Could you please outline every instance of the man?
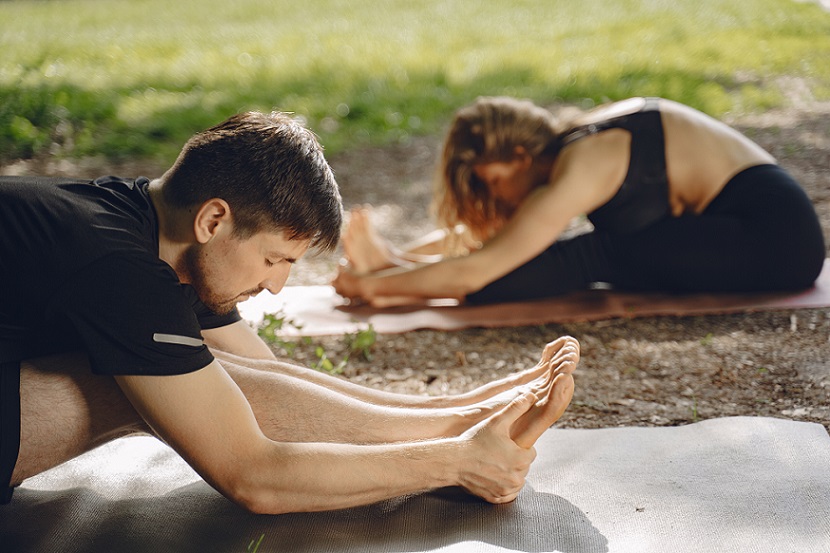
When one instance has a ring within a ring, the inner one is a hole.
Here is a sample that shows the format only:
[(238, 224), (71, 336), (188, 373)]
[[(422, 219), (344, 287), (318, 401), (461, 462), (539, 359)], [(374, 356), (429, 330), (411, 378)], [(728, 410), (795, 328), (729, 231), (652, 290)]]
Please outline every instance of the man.
[(533, 443), (565, 410), (573, 393), (572, 373), (578, 360), (578, 344), (569, 337), (548, 344), (539, 365), (458, 397), (433, 398), (398, 395), (362, 388), (340, 379), (277, 361), (270, 349), (238, 315), (235, 304), (264, 289), (276, 294), (286, 281), (290, 267), (312, 247), (326, 251), (335, 248), (341, 224), (341, 203), (334, 177), (313, 134), (284, 114), (251, 112), (238, 115), (188, 140), (174, 166), (157, 180), (104, 177), (94, 181), (9, 178), (0, 179), (0, 493), (7, 502), (21, 481), (116, 437), (136, 432), (152, 432), (176, 450), (204, 479), (229, 498), (255, 513), (325, 510), (368, 503), (399, 495), (453, 484), (496, 504), (516, 498), (534, 456)]

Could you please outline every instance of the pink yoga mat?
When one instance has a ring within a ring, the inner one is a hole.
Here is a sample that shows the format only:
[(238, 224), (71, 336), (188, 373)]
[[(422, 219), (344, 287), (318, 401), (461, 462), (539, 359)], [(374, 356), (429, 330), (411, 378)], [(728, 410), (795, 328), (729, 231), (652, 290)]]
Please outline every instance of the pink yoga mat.
[(630, 293), (605, 290), (592, 290), (549, 299), (486, 305), (455, 305), (451, 302), (439, 301), (413, 306), (380, 309), (365, 305), (351, 306), (329, 286), (288, 286), (275, 296), (265, 292), (239, 305), (240, 312), (245, 319), (256, 324), (268, 313), (279, 313), (292, 323), (284, 328), (283, 334), (312, 336), (337, 335), (365, 329), (370, 323), (378, 333), (400, 333), (418, 329), (455, 330), (474, 327), (505, 327), (552, 323), (584, 322), (615, 318), (658, 316), (681, 316), (749, 312), (777, 309), (817, 308), (830, 306), (830, 260), (825, 260), (824, 269), (813, 287), (804, 291), (785, 293), (725, 294), (700, 294)]

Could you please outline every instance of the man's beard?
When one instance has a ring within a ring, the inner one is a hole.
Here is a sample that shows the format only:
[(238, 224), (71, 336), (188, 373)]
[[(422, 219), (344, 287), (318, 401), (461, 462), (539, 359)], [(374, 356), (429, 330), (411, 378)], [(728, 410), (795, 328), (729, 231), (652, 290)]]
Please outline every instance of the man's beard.
[(211, 270), (211, 265), (201, 253), (201, 248), (197, 245), (191, 245), (185, 252), (183, 256), (183, 270), (185, 278), (196, 291), (199, 298), (205, 306), (218, 315), (226, 315), (232, 311), (244, 295), (253, 296), (260, 292), (259, 289), (246, 291), (231, 298), (221, 296), (213, 292), (207, 284)]

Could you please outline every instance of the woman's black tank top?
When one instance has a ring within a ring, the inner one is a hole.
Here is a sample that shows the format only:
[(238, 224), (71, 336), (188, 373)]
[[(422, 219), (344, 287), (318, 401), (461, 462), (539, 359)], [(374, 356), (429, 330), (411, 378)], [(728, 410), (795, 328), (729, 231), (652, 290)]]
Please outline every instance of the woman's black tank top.
[(597, 123), (576, 127), (567, 131), (560, 136), (558, 143), (560, 149), (582, 138), (608, 129), (621, 128), (631, 132), (631, 146), (629, 166), (626, 176), (619, 190), (608, 202), (588, 214), (588, 218), (597, 229), (620, 233), (630, 233), (635, 232), (670, 214), (663, 125), (657, 98), (646, 98), (643, 108), (639, 111)]

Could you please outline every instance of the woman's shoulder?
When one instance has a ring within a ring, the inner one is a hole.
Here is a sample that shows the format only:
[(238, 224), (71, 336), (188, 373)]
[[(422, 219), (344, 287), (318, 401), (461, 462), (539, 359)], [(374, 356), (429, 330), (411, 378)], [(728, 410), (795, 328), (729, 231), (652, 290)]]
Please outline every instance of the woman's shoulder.
[(566, 130), (559, 135), (558, 144), (560, 149), (581, 141), (585, 138), (611, 131), (620, 127), (627, 129), (629, 116), (646, 111), (660, 110), (660, 98), (646, 98), (638, 97), (623, 100), (602, 106), (575, 118), (566, 126)]
[(559, 202), (563, 195), (576, 202), (582, 213), (586, 213), (604, 203), (618, 190), (628, 169), (631, 138), (630, 133), (622, 129), (609, 129), (604, 132), (593, 134), (566, 146), (560, 153), (552, 168), (546, 190), (540, 197), (556, 198)]
[(643, 110), (647, 102), (646, 98), (640, 97), (634, 97), (602, 105), (587, 112), (576, 118), (572, 121), (572, 127), (577, 127), (594, 124), (621, 117)]

